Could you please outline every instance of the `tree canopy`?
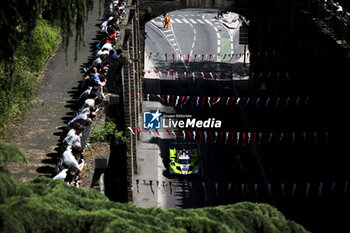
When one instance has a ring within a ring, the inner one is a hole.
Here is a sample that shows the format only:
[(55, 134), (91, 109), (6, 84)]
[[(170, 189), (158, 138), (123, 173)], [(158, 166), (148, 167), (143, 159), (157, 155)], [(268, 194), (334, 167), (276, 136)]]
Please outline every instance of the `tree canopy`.
[(11, 61), (15, 51), (19, 44), (25, 39), (30, 44), (32, 30), (34, 29), (40, 17), (41, 16), (49, 20), (52, 24), (60, 26), (63, 37), (64, 44), (67, 44), (69, 39), (72, 35), (71, 27), (74, 23), (77, 32), (75, 36), (76, 48), (83, 41), (84, 23), (87, 18), (87, 12), (92, 9), (93, 4), (93, 0), (14, 0), (5, 0), (1, 2), (0, 15), (0, 44), (3, 45), (0, 51), (0, 61)]
[(231, 232), (281, 232), (285, 233), (292, 232), (307, 232), (302, 226), (286, 218), (275, 208), (267, 204), (260, 204), (245, 202), (224, 206), (211, 207), (196, 209), (174, 209), (164, 210), (157, 208), (145, 208), (137, 207), (131, 204), (126, 204), (109, 201), (105, 195), (93, 190), (86, 190), (70, 186), (61, 181), (50, 179), (46, 177), (39, 177), (32, 182), (25, 184), (17, 182), (9, 172), (0, 169), (0, 232), (124, 232)]

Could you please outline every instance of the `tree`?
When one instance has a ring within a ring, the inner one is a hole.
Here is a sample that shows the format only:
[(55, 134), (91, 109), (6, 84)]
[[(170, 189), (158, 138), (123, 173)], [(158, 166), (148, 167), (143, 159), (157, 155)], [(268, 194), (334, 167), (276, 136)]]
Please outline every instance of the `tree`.
[(120, 203), (109, 201), (106, 196), (94, 190), (86, 190), (70, 186), (61, 181), (50, 179), (46, 177), (40, 177), (28, 184), (19, 183), (7, 172), (0, 170), (0, 232), (103, 232), (222, 232), (281, 232), (285, 233), (298, 232), (307, 232), (302, 226), (286, 218), (275, 208), (267, 204), (260, 204), (248, 202), (239, 203), (232, 205), (191, 209), (176, 209), (164, 210), (157, 208), (142, 208), (126, 203)]
[(0, 51), (0, 61), (7, 61), (11, 62), (15, 51), (19, 44), (23, 40), (27, 40), (27, 43), (30, 44), (30, 36), (32, 31), (36, 25), (40, 14), (49, 19), (52, 24), (60, 25), (62, 32), (64, 44), (68, 44), (69, 37), (73, 36), (72, 35), (71, 27), (74, 23), (77, 31), (75, 38), (76, 45), (76, 49), (83, 41), (84, 23), (87, 18), (87, 12), (92, 9), (93, 4), (93, 0), (13, 0), (5, 0), (1, 2), (0, 15), (0, 44), (4, 45)]

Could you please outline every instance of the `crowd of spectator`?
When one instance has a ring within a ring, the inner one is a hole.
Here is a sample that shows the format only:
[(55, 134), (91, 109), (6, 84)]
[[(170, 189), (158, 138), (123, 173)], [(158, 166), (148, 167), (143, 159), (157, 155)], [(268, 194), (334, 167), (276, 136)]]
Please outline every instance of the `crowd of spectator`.
[(121, 56), (122, 50), (115, 48), (116, 41), (120, 36), (120, 31), (119, 27), (121, 23), (126, 17), (126, 0), (116, 0), (109, 5), (110, 13), (101, 25), (100, 36), (101, 40), (96, 45), (96, 52), (90, 66), (83, 69), (84, 73), (82, 84), (83, 90), (80, 95), (75, 104), (74, 111), (75, 116), (69, 122), (64, 132), (62, 137), (61, 156), (54, 170), (53, 179), (62, 179), (70, 185), (80, 186), (81, 181), (81, 173), (85, 164), (83, 152), (87, 143), (91, 125), (96, 119), (99, 111), (103, 110), (102, 103), (105, 98), (106, 88), (105, 86), (107, 82), (109, 70)]
[(327, 26), (328, 26), (334, 30), (338, 35), (340, 38), (345, 39), (349, 42), (350, 42), (350, 33), (349, 29), (350, 17), (350, 12), (348, 12), (345, 8), (341, 6), (339, 2), (336, 2), (332, 0), (313, 0), (316, 5), (316, 9), (317, 9), (315, 13), (317, 17), (323, 19)]

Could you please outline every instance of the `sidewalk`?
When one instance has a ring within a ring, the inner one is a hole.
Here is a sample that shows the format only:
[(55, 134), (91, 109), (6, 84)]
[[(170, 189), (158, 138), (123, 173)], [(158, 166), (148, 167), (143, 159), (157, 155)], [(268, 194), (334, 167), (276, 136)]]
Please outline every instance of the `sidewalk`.
[(7, 136), (6, 141), (24, 150), (28, 155), (30, 163), (24, 166), (17, 166), (14, 164), (9, 164), (7, 168), (17, 179), (23, 182), (27, 182), (40, 175), (51, 175), (59, 157), (58, 150), (58, 145), (62, 131), (66, 124), (73, 116), (71, 108), (74, 103), (74, 98), (78, 92), (78, 83), (82, 78), (81, 67), (85, 66), (92, 54), (90, 47), (94, 40), (99, 29), (96, 25), (99, 21), (99, 9), (98, 2), (95, 0), (93, 11), (89, 13), (88, 21), (85, 22), (85, 30), (84, 35), (86, 47), (82, 46), (78, 52), (77, 62), (74, 62), (74, 35), (70, 40), (68, 48), (67, 63), (64, 48), (61, 46), (50, 60), (45, 69), (40, 87), (37, 91), (37, 98), (48, 106), (39, 105), (35, 106), (27, 113), (25, 118), (16, 129), (13, 129), (13, 133)]

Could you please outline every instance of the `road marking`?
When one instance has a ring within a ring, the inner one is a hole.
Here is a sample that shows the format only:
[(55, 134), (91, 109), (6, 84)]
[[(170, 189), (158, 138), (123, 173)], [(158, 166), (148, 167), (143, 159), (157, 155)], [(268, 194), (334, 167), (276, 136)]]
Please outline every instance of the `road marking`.
[(194, 40), (196, 40), (196, 34), (194, 37)]
[(217, 38), (221, 38), (221, 36), (218, 32), (217, 34)]
[(176, 18), (173, 20), (176, 21), (176, 22), (181, 24), (182, 22), (182, 21)]
[(218, 32), (218, 29), (215, 27), (213, 27), (216, 32)]
[(194, 48), (195, 42), (193, 42), (192, 46), (192, 50)]
[(188, 20), (194, 24), (197, 24), (197, 22), (192, 19), (190, 19)]
[(194, 28), (193, 30), (194, 34), (196, 34), (196, 30)]
[(195, 19), (201, 24), (205, 24), (202, 20), (198, 19)]
[(171, 41), (172, 41), (176, 40), (173, 38), (168, 39)]
[(212, 26), (212, 24), (209, 20), (205, 19), (204, 20), (205, 22), (211, 26)]
[(221, 44), (221, 42), (220, 38), (217, 42), (218, 46), (222, 45)]
[(186, 19), (185, 18), (181, 20), (188, 24), (191, 23)]

